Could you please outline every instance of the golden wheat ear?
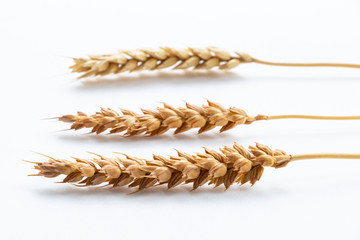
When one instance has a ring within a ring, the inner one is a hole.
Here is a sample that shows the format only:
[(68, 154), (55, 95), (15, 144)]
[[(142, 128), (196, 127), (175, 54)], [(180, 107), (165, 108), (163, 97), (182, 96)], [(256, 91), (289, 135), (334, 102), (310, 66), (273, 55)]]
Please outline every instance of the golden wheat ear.
[(326, 120), (360, 120), (360, 116), (324, 116), (302, 115), (277, 115), (269, 116), (260, 114), (255, 116), (250, 116), (242, 109), (233, 107), (229, 108), (225, 108), (219, 104), (208, 100), (208, 104), (200, 107), (187, 103), (185, 107), (174, 107), (166, 103), (162, 107), (158, 107), (156, 111), (142, 109), (142, 115), (128, 110), (121, 109), (121, 114), (109, 108), (101, 108), (101, 111), (91, 115), (80, 112), (76, 115), (64, 115), (58, 118), (58, 120), (72, 124), (71, 129), (76, 130), (84, 128), (91, 129), (91, 133), (99, 134), (108, 131), (109, 134), (122, 133), (126, 136), (133, 136), (143, 134), (151, 136), (159, 135), (164, 133), (173, 128), (175, 134), (183, 133), (191, 129), (198, 128), (198, 133), (202, 133), (220, 126), (220, 133), (229, 130), (239, 125), (247, 125), (256, 121), (282, 119), (303, 119)]
[(173, 156), (169, 156), (153, 155), (153, 159), (148, 160), (134, 157), (124, 154), (124, 158), (117, 157), (113, 158), (107, 158), (98, 154), (91, 154), (96, 157), (85, 159), (72, 158), (76, 161), (61, 160), (51, 157), (47, 157), (47, 161), (43, 162), (30, 162), (38, 172), (31, 176), (42, 176), (50, 178), (56, 177), (64, 174), (63, 183), (73, 183), (76, 187), (93, 186), (97, 185), (114, 187), (127, 186), (130, 188), (136, 188), (135, 192), (161, 185), (167, 185), (168, 189), (173, 188), (181, 184), (192, 184), (192, 189), (194, 190), (207, 183), (216, 187), (223, 185), (227, 189), (235, 183), (244, 184), (248, 182), (252, 185), (259, 181), (263, 173), (265, 167), (281, 168), (286, 166), (290, 162), (307, 159), (330, 158), (355, 159), (360, 159), (360, 154), (323, 153), (317, 154), (307, 154), (291, 155), (281, 150), (272, 150), (268, 146), (258, 143), (254, 146), (251, 146), (247, 149), (236, 143), (231, 146), (225, 146), (217, 151), (211, 149), (205, 148), (203, 153), (188, 154), (177, 150), (177, 155)]
[(150, 70), (148, 71), (170, 68), (180, 70), (190, 69), (195, 70), (203, 69), (207, 70), (215, 68), (222, 70), (226, 70), (234, 68), (243, 63), (255, 63), (267, 65), (278, 66), (305, 67), (337, 67), (360, 68), (360, 65), (354, 64), (332, 63), (277, 63), (264, 61), (256, 59), (245, 53), (236, 52), (232, 53), (217, 47), (195, 48), (180, 48), (163, 47), (154, 49), (120, 50), (117, 54), (95, 55), (91, 55), (86, 58), (74, 58), (74, 65), (69, 68), (74, 72), (83, 74), (78, 78), (83, 78), (91, 76), (102, 76), (112, 74), (118, 74), (124, 72), (132, 72)]

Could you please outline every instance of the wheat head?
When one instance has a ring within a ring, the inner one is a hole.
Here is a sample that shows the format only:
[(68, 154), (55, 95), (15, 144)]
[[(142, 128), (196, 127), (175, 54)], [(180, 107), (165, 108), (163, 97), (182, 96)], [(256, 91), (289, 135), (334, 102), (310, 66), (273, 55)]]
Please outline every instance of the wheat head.
[(187, 69), (211, 69), (217, 67), (218, 69), (225, 70), (233, 68), (242, 63), (252, 62), (252, 58), (248, 54), (237, 52), (233, 55), (223, 49), (215, 47), (199, 48), (180, 48), (163, 47), (154, 49), (120, 50), (117, 54), (97, 55), (91, 55), (87, 58), (73, 58), (75, 64), (71, 66), (72, 72), (82, 73), (81, 78), (92, 76), (102, 76), (110, 74), (116, 74), (128, 71), (131, 72), (149, 70), (158, 70), (167, 68), (180, 69), (184, 70)]
[(102, 108), (100, 112), (90, 115), (80, 112), (75, 115), (64, 115), (58, 118), (59, 121), (68, 122), (72, 123), (71, 129), (77, 130), (83, 128), (91, 128), (91, 132), (98, 134), (110, 129), (109, 133), (116, 133), (125, 132), (125, 136), (132, 136), (141, 134), (145, 134), (151, 136), (162, 134), (171, 129), (175, 129), (175, 134), (184, 132), (194, 128), (199, 128), (198, 133), (202, 133), (210, 130), (218, 126), (221, 127), (220, 132), (231, 129), (238, 125), (245, 124), (250, 124), (255, 121), (264, 120), (268, 117), (262, 115), (258, 115), (254, 117), (246, 115), (246, 112), (238, 108), (231, 108), (227, 109), (217, 103), (212, 102), (208, 100), (208, 104), (201, 107), (186, 103), (186, 107), (173, 107), (168, 104), (164, 103), (163, 107), (158, 107), (157, 111), (142, 109), (143, 114), (138, 114), (128, 110), (121, 109), (122, 115), (110, 108)]
[(62, 160), (47, 156), (48, 160), (45, 162), (32, 162), (35, 169), (39, 171), (37, 174), (32, 174), (32, 176), (42, 176), (50, 178), (56, 177), (60, 175), (65, 175), (62, 183), (72, 183), (78, 186), (83, 186), (106, 185), (114, 187), (122, 186), (135, 187), (140, 191), (155, 186), (166, 184), (169, 189), (182, 184), (192, 184), (192, 188), (196, 189), (206, 183), (217, 187), (223, 184), (227, 190), (232, 184), (237, 183), (243, 184), (249, 182), (252, 186), (260, 179), (265, 167), (271, 167), (278, 168), (286, 166), (292, 157), (281, 150), (271, 150), (268, 146), (257, 143), (256, 146), (250, 146), (248, 150), (236, 143), (232, 146), (225, 146), (218, 151), (204, 148), (204, 153), (199, 153), (189, 154), (177, 150), (177, 156), (171, 156), (167, 157), (158, 155), (153, 155), (153, 160), (148, 160), (135, 157), (124, 154), (124, 158), (117, 157), (113, 158), (107, 158), (97, 154), (92, 159), (84, 159), (74, 158), (75, 161)]

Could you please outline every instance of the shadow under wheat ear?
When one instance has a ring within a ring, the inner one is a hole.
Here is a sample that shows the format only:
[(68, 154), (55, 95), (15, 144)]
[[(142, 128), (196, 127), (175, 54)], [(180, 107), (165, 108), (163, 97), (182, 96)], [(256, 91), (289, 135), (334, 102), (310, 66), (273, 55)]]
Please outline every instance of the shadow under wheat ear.
[(222, 70), (226, 70), (234, 68), (243, 63), (253, 63), (276, 66), (309, 67), (337, 67), (360, 68), (360, 65), (355, 64), (333, 63), (275, 63), (256, 59), (245, 53), (236, 52), (233, 54), (223, 49), (217, 47), (197, 48), (180, 48), (162, 47), (155, 49), (121, 50), (115, 54), (91, 55), (87, 58), (74, 58), (74, 65), (69, 68), (74, 72), (83, 74), (78, 78), (83, 78), (91, 76), (102, 76), (110, 74), (116, 74), (129, 71), (133, 72), (149, 70), (159, 70), (167, 68), (178, 69), (183, 70), (190, 69), (194, 70), (203, 69), (207, 70), (215, 68)]
[(208, 131), (217, 127), (221, 127), (220, 132), (229, 130), (239, 125), (250, 124), (256, 121), (282, 119), (289, 119), (293, 118), (304, 119), (331, 120), (360, 120), (360, 116), (324, 116), (302, 115), (279, 115), (269, 116), (260, 114), (255, 116), (249, 116), (244, 110), (233, 107), (227, 109), (217, 103), (208, 101), (208, 104), (200, 107), (187, 103), (185, 107), (174, 107), (168, 104), (164, 103), (163, 107), (158, 107), (156, 111), (142, 109), (143, 114), (139, 114), (132, 111), (121, 109), (122, 115), (109, 108), (102, 108), (100, 112), (90, 115), (80, 112), (76, 115), (64, 115), (58, 118), (60, 121), (72, 123), (71, 128), (75, 130), (86, 128), (90, 128), (92, 133), (99, 134), (108, 130), (110, 134), (125, 132), (124, 136), (133, 136), (143, 134), (151, 136), (159, 135), (164, 133), (171, 129), (175, 129), (174, 133), (177, 134), (187, 131), (191, 129), (198, 128), (198, 133), (202, 133)]
[(244, 184), (248, 182), (252, 185), (259, 181), (263, 173), (265, 167), (281, 168), (286, 166), (289, 162), (298, 160), (322, 158), (331, 158), (360, 159), (360, 154), (347, 154), (331, 153), (311, 154), (291, 155), (281, 150), (272, 150), (268, 146), (257, 143), (256, 146), (251, 146), (247, 149), (236, 143), (232, 146), (225, 146), (218, 151), (204, 148), (204, 153), (199, 153), (189, 154), (177, 150), (177, 156), (171, 156), (167, 157), (159, 155), (154, 155), (152, 160), (143, 159), (123, 154), (124, 158), (117, 157), (113, 158), (107, 158), (97, 154), (92, 159), (84, 159), (74, 158), (75, 161), (62, 160), (47, 156), (48, 160), (45, 162), (31, 162), (39, 172), (30, 176), (42, 176), (50, 178), (54, 178), (60, 175), (65, 175), (62, 183), (72, 183), (76, 186), (88, 186), (101, 185), (114, 187), (127, 186), (131, 188), (135, 188), (139, 191), (156, 186), (163, 185), (167, 185), (168, 189), (175, 187), (181, 184), (192, 184), (193, 190), (207, 183), (216, 187), (224, 185), (226, 190), (235, 183)]

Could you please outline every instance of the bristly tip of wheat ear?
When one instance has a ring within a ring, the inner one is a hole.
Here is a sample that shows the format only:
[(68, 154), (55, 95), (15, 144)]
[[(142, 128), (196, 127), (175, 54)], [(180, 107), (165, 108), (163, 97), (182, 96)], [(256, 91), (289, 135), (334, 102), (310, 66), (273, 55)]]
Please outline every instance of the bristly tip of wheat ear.
[(254, 61), (248, 54), (244, 53), (236, 52), (232, 54), (225, 50), (217, 47), (197, 48), (181, 48), (161, 47), (156, 49), (119, 50), (117, 54), (97, 55), (91, 55), (87, 58), (74, 58), (74, 65), (69, 68), (74, 72), (83, 73), (79, 78), (83, 78), (91, 76), (102, 76), (110, 74), (116, 74), (129, 71), (132, 72), (150, 70), (158, 70), (168, 68), (179, 69), (183, 70), (188, 69), (204, 69), (206, 70), (218, 67), (218, 69), (224, 70), (231, 69), (242, 63), (248, 63)]
[(218, 151), (204, 148), (204, 153), (198, 153), (190, 154), (183, 152), (177, 150), (177, 156), (171, 156), (167, 157), (158, 155), (153, 155), (153, 160), (148, 160), (135, 157), (124, 154), (124, 158), (117, 157), (113, 158), (109, 158), (96, 154), (90, 159), (84, 159), (74, 158), (75, 161), (62, 160), (47, 156), (48, 160), (45, 162), (32, 162), (35, 169), (39, 171), (37, 174), (32, 174), (32, 176), (42, 176), (50, 178), (56, 177), (60, 175), (66, 175), (62, 182), (72, 183), (76, 186), (83, 186), (106, 185), (114, 187), (123, 186), (127, 186), (131, 188), (136, 187), (138, 191), (155, 186), (166, 184), (169, 189), (182, 184), (192, 184), (192, 188), (196, 189), (206, 183), (215, 187), (222, 185), (227, 189), (234, 183), (243, 184), (249, 182), (252, 186), (260, 179), (265, 167), (270, 167), (279, 168), (287, 165), (292, 157), (281, 150), (271, 150), (268, 146), (257, 143), (256, 146), (251, 146), (247, 149), (236, 143), (232, 146), (225, 146)]
[(195, 128), (199, 128), (198, 133), (202, 133), (210, 130), (216, 127), (221, 127), (220, 132), (226, 131), (242, 124), (250, 124), (255, 121), (262, 120), (266, 120), (268, 116), (262, 115), (258, 115), (254, 117), (247, 115), (246, 112), (238, 108), (231, 108), (227, 109), (217, 103), (212, 102), (208, 100), (208, 104), (201, 107), (186, 103), (186, 107), (174, 107), (166, 103), (162, 107), (158, 107), (156, 111), (150, 110), (142, 109), (143, 114), (138, 114), (128, 110), (121, 109), (121, 114), (110, 108), (102, 108), (100, 112), (90, 115), (80, 112), (75, 115), (64, 115), (58, 118), (60, 121), (72, 123), (71, 129), (77, 130), (83, 128), (91, 128), (91, 132), (98, 134), (110, 129), (109, 133), (118, 133), (125, 132), (125, 136), (133, 136), (141, 134), (145, 134), (151, 136), (159, 135), (164, 133), (171, 129), (175, 129), (174, 134), (181, 133)]

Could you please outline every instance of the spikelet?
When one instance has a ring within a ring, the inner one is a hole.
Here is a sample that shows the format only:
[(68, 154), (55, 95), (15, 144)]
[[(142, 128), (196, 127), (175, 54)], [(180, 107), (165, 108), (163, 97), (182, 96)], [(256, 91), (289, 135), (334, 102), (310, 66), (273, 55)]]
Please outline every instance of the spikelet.
[(40, 172), (31, 175), (36, 176), (42, 176), (50, 178), (56, 177), (60, 175), (66, 175), (62, 182), (72, 183), (78, 186), (83, 186), (106, 185), (114, 187), (123, 186), (127, 186), (132, 188), (136, 187), (138, 191), (159, 185), (166, 184), (169, 189), (177, 186), (181, 184), (191, 184), (194, 190), (207, 183), (216, 187), (224, 185), (227, 190), (232, 184), (237, 183), (244, 184), (248, 182), (253, 185), (260, 180), (265, 167), (272, 167), (277, 168), (286, 166), (291, 159), (291, 155), (287, 155), (284, 151), (278, 150), (272, 150), (267, 146), (258, 143), (247, 150), (235, 142), (233, 146), (225, 146), (218, 151), (204, 148), (204, 153), (189, 154), (177, 150), (177, 156), (172, 156), (168, 157), (157, 155), (153, 155), (153, 160), (148, 160), (135, 157), (124, 154), (124, 158), (117, 157), (110, 159), (97, 154), (92, 158), (87, 160), (75, 158), (75, 161), (62, 160), (49, 157), (46, 162), (34, 162), (34, 168)]

